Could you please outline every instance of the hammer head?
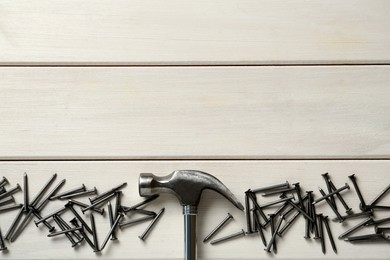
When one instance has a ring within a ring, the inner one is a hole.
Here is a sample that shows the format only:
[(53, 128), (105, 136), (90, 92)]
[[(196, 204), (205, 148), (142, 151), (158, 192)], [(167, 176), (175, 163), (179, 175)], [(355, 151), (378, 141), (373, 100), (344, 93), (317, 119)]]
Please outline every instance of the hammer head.
[(245, 208), (243, 206), (228, 188), (220, 181), (216, 177), (204, 172), (193, 170), (178, 170), (166, 176), (156, 176), (150, 173), (141, 173), (139, 180), (139, 192), (140, 196), (149, 196), (165, 192), (173, 194), (179, 199), (180, 203), (184, 206), (190, 205), (191, 206), (198, 206), (203, 189), (210, 189), (219, 193), (229, 200), (233, 205), (242, 210)]

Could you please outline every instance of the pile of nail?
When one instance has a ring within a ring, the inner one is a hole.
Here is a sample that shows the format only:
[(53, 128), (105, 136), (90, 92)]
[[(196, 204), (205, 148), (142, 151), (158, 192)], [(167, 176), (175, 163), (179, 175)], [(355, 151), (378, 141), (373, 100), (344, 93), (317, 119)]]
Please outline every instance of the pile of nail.
[[(304, 238), (309, 239), (313, 234), (313, 239), (319, 240), (324, 254), (326, 253), (325, 242), (325, 229), (330, 243), (334, 252), (337, 253), (336, 243), (335, 243), (327, 216), (322, 213), (317, 213), (316, 205), (324, 200), (336, 216), (333, 220), (341, 223), (349, 219), (360, 217), (369, 217), (366, 220), (354, 227), (339, 236), (339, 239), (344, 239), (351, 242), (366, 242), (379, 241), (390, 242), (389, 237), (385, 235), (390, 229), (389, 227), (379, 226), (379, 225), (390, 222), (390, 218), (374, 219), (373, 214), (375, 209), (390, 209), (389, 206), (377, 205), (378, 201), (383, 198), (390, 189), (390, 184), (371, 202), (367, 205), (364, 200), (354, 175), (349, 176), (360, 202), (360, 208), (361, 212), (354, 213), (342, 196), (342, 192), (350, 190), (350, 186), (347, 184), (337, 189), (327, 172), (326, 173), (321, 175), (325, 181), (328, 193), (319, 187), (320, 198), (314, 199), (314, 195), (312, 191), (306, 191), (304, 196), (299, 183), (296, 183), (291, 186), (288, 182), (260, 188), (250, 189), (245, 192), (245, 201), (246, 229), (228, 236), (212, 241), (211, 244), (216, 244), (236, 238), (257, 233), (265, 247), (265, 251), (277, 253), (277, 243), (278, 237), (282, 237), (285, 233), (298, 218), (300, 215), (304, 218), (305, 224)], [(365, 226), (371, 226), (375, 226), (375, 233), (366, 235), (352, 237), (351, 234)], [(229, 214), (204, 240), (205, 243), (220, 230), (233, 217)], [(260, 205), (258, 193), (263, 198), (274, 195), (280, 198)], [(343, 216), (339, 213), (336, 201), (341, 203), (347, 214)], [(269, 226), (270, 238), (267, 242), (265, 234)], [(276, 209), (273, 207), (277, 205), (282, 205)], [(271, 213), (267, 214), (265, 213), (271, 209)]]
[[(98, 195), (97, 188), (87, 190), (84, 184), (78, 187), (59, 193), (60, 189), (64, 186), (66, 179), (61, 180), (51, 191), (48, 191), (55, 181), (57, 174), (53, 175), (32, 200), (29, 200), (28, 191), (28, 178), (26, 172), (23, 177), (23, 193), (24, 203), (5, 207), (0, 207), (0, 212), (8, 211), (14, 209), (20, 209), (3, 239), (0, 229), (0, 250), (7, 250), (4, 241), (14, 242), (27, 226), (32, 218), (35, 217), (34, 223), (38, 227), (41, 223), (47, 227), (49, 232), (48, 237), (65, 236), (70, 242), (72, 247), (79, 246), (84, 240), (88, 243), (94, 252), (101, 252), (105, 247), (109, 240), (117, 240), (116, 229), (127, 227), (146, 221), (151, 220), (150, 224), (139, 238), (144, 241), (164, 211), (164, 207), (157, 213), (147, 210), (143, 208), (146, 204), (158, 198), (158, 195), (152, 196), (133, 206), (128, 207), (121, 204), (122, 189), (128, 184), (126, 183), (120, 184)], [(104, 214), (104, 205), (107, 205), (107, 209), (109, 216), (109, 231), (104, 240), (99, 246), (94, 213)], [(3, 205), (14, 202), (12, 194), (22, 189), (19, 185), (7, 191), (4, 186), (9, 182), (4, 176), (0, 183), (0, 205)], [(53, 212), (45, 216), (41, 216), (41, 211), (49, 202), (54, 200), (67, 200), (66, 204)], [(76, 198), (94, 195), (96, 196), (88, 198), (90, 203), (84, 203), (74, 199)], [(63, 213), (67, 211), (72, 214), (72, 218), (67, 222), (63, 217)], [(132, 216), (137, 213), (144, 216), (133, 219)], [(115, 199), (115, 211), (111, 203), (111, 199)], [(55, 222), (56, 226), (52, 226), (51, 221)], [(89, 221), (85, 220), (86, 216), (89, 216)]]

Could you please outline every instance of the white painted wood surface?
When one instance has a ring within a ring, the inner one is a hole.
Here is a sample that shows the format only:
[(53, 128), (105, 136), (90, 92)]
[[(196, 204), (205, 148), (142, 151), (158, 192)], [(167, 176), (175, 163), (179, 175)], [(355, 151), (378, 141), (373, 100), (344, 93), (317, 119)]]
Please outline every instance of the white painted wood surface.
[(82, 1), (70, 0), (50, 1), (6, 0), (0, 2), (0, 64), (71, 64), (75, 63), (90, 64), (264, 64), (309, 63), (390, 63), (390, 2), (386, 0), (332, 0), (328, 1), (316, 0), (277, 1), (261, 0), (164, 0), (138, 0), (98, 1), (88, 0)]
[[(363, 194), (368, 202), (389, 183), (390, 161), (218, 161), (149, 161), (145, 162), (0, 162), (0, 174), (7, 176), (11, 183), (10, 187), (22, 182), (23, 172), (27, 171), (31, 187), (30, 192), (32, 197), (54, 172), (58, 173), (57, 181), (66, 178), (65, 190), (83, 184), (90, 188), (96, 186), (100, 192), (124, 181), (128, 181), (128, 185), (124, 190), (123, 204), (131, 206), (140, 200), (137, 184), (139, 173), (150, 172), (160, 175), (165, 175), (177, 169), (196, 169), (206, 171), (214, 175), (226, 184), (239, 198), (243, 203), (243, 192), (249, 188), (254, 188), (283, 182), (287, 180), (291, 183), (299, 181), (304, 190), (313, 190), (318, 197), (318, 186), (326, 188), (320, 173), (329, 172), (336, 186), (342, 186), (345, 182), (349, 182), (348, 175), (355, 172)], [(141, 234), (147, 225), (146, 223), (118, 231), (119, 243), (110, 242), (100, 257), (114, 259), (181, 259), (183, 254), (183, 224), (181, 208), (176, 198), (171, 195), (164, 195), (145, 209), (159, 210), (162, 206), (166, 208), (165, 214), (144, 244), (136, 237)], [(278, 243), (278, 252), (277, 259), (312, 259), (316, 258), (339, 259), (389, 259), (389, 244), (361, 245), (353, 245), (337, 239), (338, 255), (332, 252), (329, 242), (326, 242), (327, 254), (323, 255), (318, 241), (307, 241), (303, 238), (304, 232), (304, 220), (299, 219)], [(47, 231), (44, 227), (36, 228), (32, 222), (15, 243), (8, 244), (9, 252), (1, 256), (6, 259), (98, 259), (87, 244), (73, 250), (66, 238), (51, 239), (46, 237)], [(200, 240), (229, 212), (234, 215), (235, 220), (227, 225), (218, 236), (229, 234), (246, 227), (244, 214), (235, 208), (223, 197), (211, 191), (205, 191), (200, 204), (198, 227)], [(199, 243), (199, 255), (201, 259), (264, 259), (271, 258), (265, 252), (258, 236), (253, 236), (215, 246)], [(104, 238), (108, 228), (107, 216), (96, 215), (100, 242)], [(335, 237), (360, 220), (355, 220), (342, 225), (332, 222), (331, 226)], [(1, 227), (4, 234), (16, 212), (0, 214)], [(353, 190), (343, 193), (346, 200), (356, 211), (358, 208), (358, 198)], [(49, 203), (44, 210), (44, 214), (61, 206), (64, 202), (56, 201)], [(334, 216), (326, 204), (321, 203), (317, 211)], [(15, 194), (16, 201), (22, 202), (22, 192)], [(383, 204), (390, 203), (390, 194), (383, 199)], [(368, 228), (362, 233), (368, 233), (373, 231)], [(66, 219), (70, 219), (71, 215), (65, 215)], [(261, 198), (260, 202), (270, 201)], [(267, 233), (267, 239), (271, 238)]]
[(2, 117), (0, 127), (0, 158), (6, 159), (57, 158), (182, 158), (343, 158), (347, 157), (362, 158), (388, 158), (390, 149), (390, 90), (388, 86), (390, 79), (390, 66), (333, 67), (212, 67), (118, 68), (0, 68), (0, 113)]

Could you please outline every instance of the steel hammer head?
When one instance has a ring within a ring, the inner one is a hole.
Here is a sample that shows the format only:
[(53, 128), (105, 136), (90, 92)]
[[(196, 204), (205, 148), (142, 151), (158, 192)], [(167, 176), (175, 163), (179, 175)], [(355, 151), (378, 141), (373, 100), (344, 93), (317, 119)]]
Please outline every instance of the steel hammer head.
[(156, 176), (150, 173), (141, 173), (139, 180), (139, 192), (140, 196), (149, 196), (165, 192), (173, 194), (179, 199), (180, 203), (184, 206), (190, 205), (191, 206), (198, 206), (203, 189), (208, 189), (213, 190), (219, 193), (229, 200), (233, 205), (242, 210), (245, 208), (243, 206), (228, 188), (220, 181), (215, 177), (205, 172), (193, 170), (178, 170), (166, 176)]

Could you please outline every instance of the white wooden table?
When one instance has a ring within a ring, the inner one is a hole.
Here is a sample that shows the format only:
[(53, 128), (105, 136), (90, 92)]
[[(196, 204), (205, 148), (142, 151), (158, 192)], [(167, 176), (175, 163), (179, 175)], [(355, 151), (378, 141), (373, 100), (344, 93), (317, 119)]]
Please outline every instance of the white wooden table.
[[(53, 173), (58, 172), (58, 179), (65, 179), (67, 188), (85, 183), (89, 187), (96, 186), (101, 192), (123, 181), (129, 182), (124, 192), (123, 204), (128, 205), (139, 201), (137, 181), (140, 172), (150, 172), (163, 175), (178, 169), (197, 169), (211, 173), (223, 181), (243, 201), (244, 190), (286, 181), (300, 182), (303, 189), (317, 191), (317, 186), (325, 187), (320, 174), (328, 171), (338, 187), (349, 181), (347, 175), (356, 174), (367, 202), (390, 182), (390, 2), (385, 0), (306, 1), (226, 0), (198, 1), (158, 0), (78, 1), (8, 1), (0, 1), (0, 174), (8, 178), (12, 186), (22, 182), (23, 173), (28, 172), (30, 181), (30, 194), (34, 194)], [(95, 255), (87, 245), (73, 250), (65, 238), (48, 239), (46, 230), (30, 224), (17, 241), (8, 245), (9, 251), (0, 256), (11, 259), (98, 259), (181, 259), (183, 254), (183, 234), (181, 209), (175, 197), (164, 195), (149, 208), (157, 210), (164, 206), (167, 211), (145, 244), (137, 239), (147, 223), (118, 232), (119, 241), (108, 245), (101, 255)], [(301, 218), (280, 241), (276, 259), (329, 258), (352, 259), (388, 259), (390, 254), (389, 244), (352, 245), (342, 241), (336, 241), (339, 253), (335, 255), (327, 242), (327, 254), (323, 255), (318, 242), (303, 239), (304, 222)], [(201, 239), (230, 211), (236, 218), (221, 233), (228, 234), (245, 227), (245, 216), (219, 195), (206, 190), (201, 202), (198, 233)], [(203, 259), (270, 259), (257, 237), (249, 237), (216, 246), (199, 243), (199, 257)], [(0, 227), (5, 234), (16, 212), (0, 214)], [(101, 241), (108, 229), (107, 218), (96, 216)], [(335, 237), (359, 220), (342, 225), (331, 223)], [(347, 192), (344, 197), (357, 211), (358, 201), (355, 192)], [(53, 202), (48, 205), (44, 212), (57, 208), (62, 202)], [(334, 215), (324, 203), (319, 207), (325, 214)], [(15, 194), (17, 202), (23, 202), (22, 193)]]

